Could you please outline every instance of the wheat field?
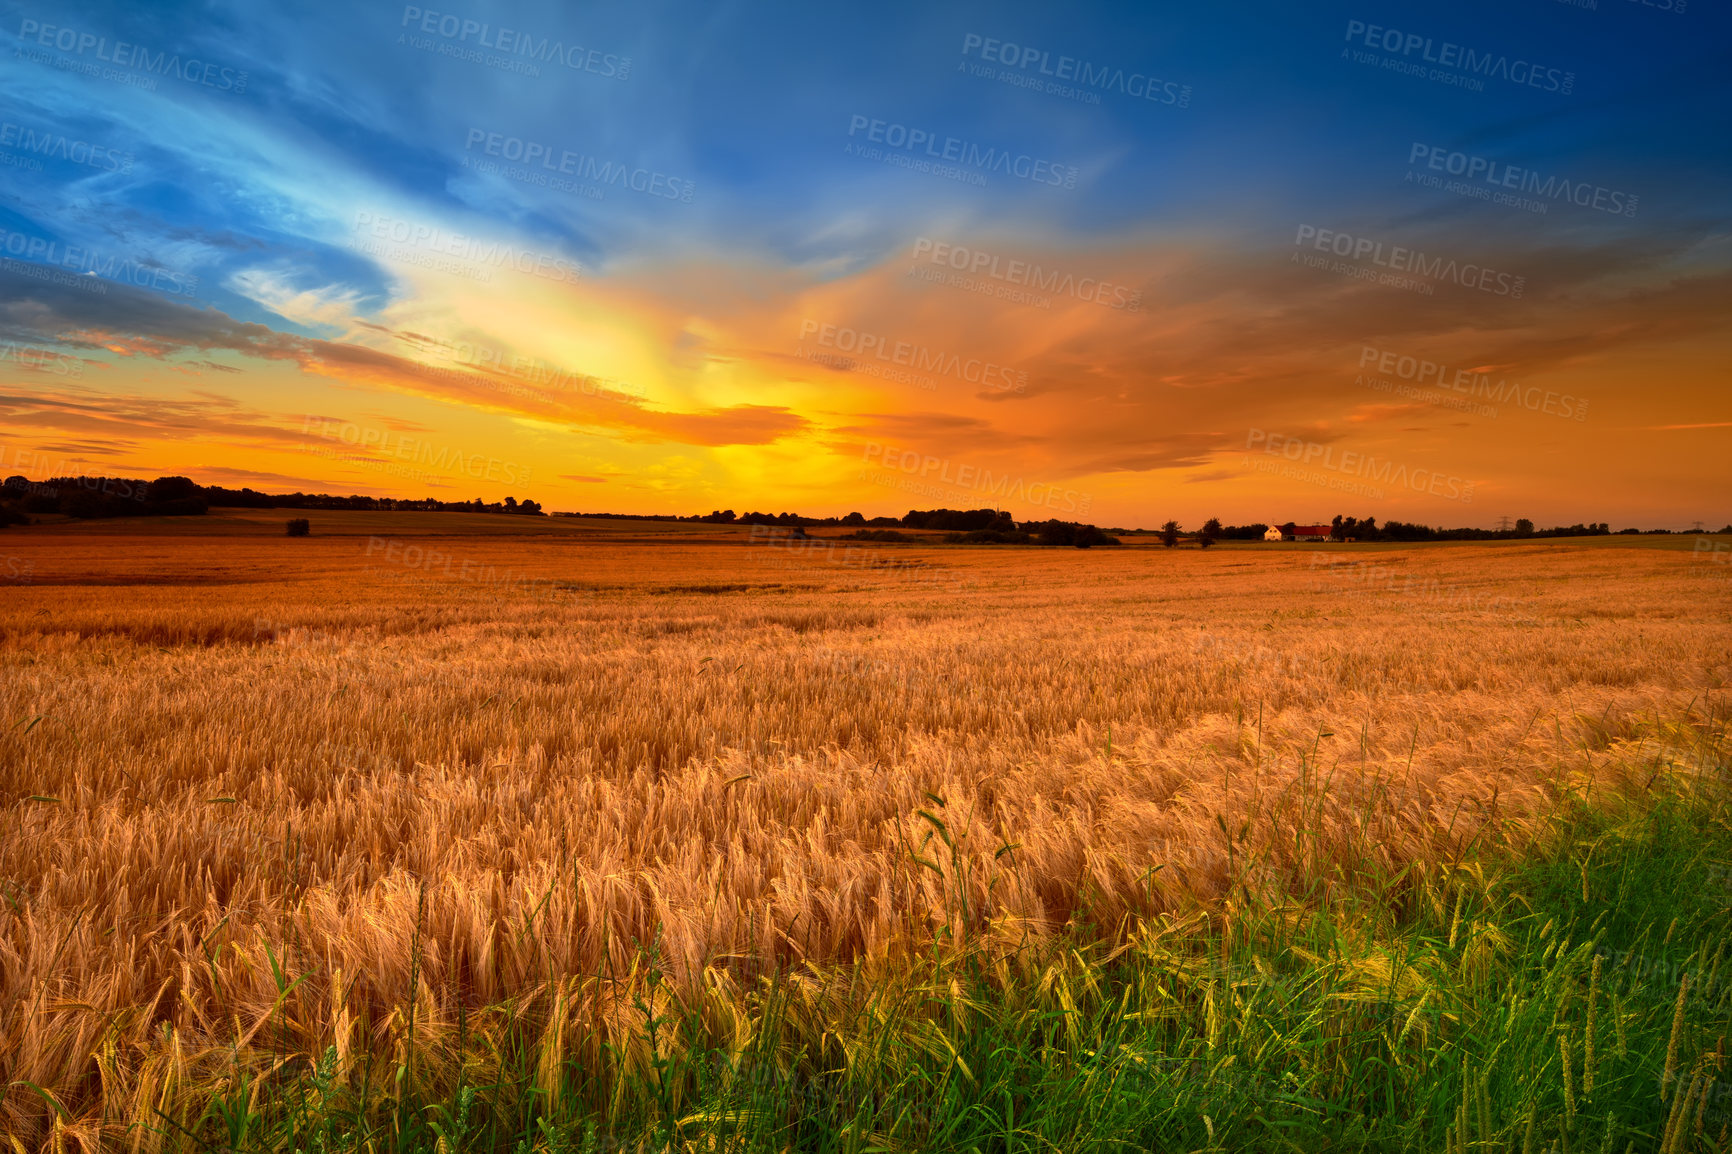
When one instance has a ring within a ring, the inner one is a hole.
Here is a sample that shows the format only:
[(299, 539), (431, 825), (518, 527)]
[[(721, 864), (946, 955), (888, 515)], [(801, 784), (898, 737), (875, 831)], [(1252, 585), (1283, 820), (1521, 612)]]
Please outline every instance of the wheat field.
[(1543, 543), (1334, 550), (842, 548), (751, 541), (746, 535), (380, 536), (371, 529), (295, 541), (262, 536), (33, 532), (0, 542), (33, 579), (0, 587), (0, 887), (0, 1125), (17, 1148), (159, 1148), (168, 1132), (127, 1121), (156, 1116), (190, 1127), (214, 1084), (330, 1053), (349, 1070), (367, 1056), (450, 1053), (457, 1032), (532, 1023), (545, 1061), (654, 1063), (640, 1030), (662, 1001), (696, 1007), (715, 1038), (747, 1044), (740, 993), (767, 970), (865, 973), (890, 984), (936, 948), (966, 948), (1002, 962), (1060, 934), (1120, 944), (1156, 915), (1223, 907), (1237, 882), (1266, 895), (1327, 891), (1373, 873), (1423, 875), (1489, 839), (1519, 845), (1563, 795), (1629, 796), (1662, 771), (1691, 773), (1732, 672), (1732, 587), (1680, 548)]

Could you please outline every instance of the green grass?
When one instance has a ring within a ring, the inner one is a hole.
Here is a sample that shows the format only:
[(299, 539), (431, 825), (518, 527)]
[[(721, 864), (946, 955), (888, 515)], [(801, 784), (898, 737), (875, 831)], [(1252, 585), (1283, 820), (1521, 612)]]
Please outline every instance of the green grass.
[(635, 1007), (636, 1033), (565, 1039), (551, 1052), (542, 1028), (548, 1005), (498, 1007), (465, 1021), (441, 1049), (405, 1054), (390, 1068), (290, 1057), (262, 1086), (257, 1065), (220, 1080), (202, 1117), (137, 1119), (162, 1133), (165, 1149), (443, 1151), (739, 1150), (866, 1151), (1320, 1150), (1523, 1151), (1727, 1150), (1732, 1108), (1725, 1057), (1732, 988), (1732, 828), (1724, 785), (1693, 777), (1656, 785), (1638, 803), (1561, 807), (1520, 855), (1491, 848), (1429, 875), (1334, 879), (1328, 891), (1268, 903), (1253, 894), (1254, 862), (1226, 903), (1116, 935), (1080, 925), (1066, 941), (1033, 942), (1011, 959), (945, 940), (896, 979), (845, 972), (722, 973), (699, 1004), (679, 1004), (659, 982), (653, 946), (630, 974), (598, 978)]

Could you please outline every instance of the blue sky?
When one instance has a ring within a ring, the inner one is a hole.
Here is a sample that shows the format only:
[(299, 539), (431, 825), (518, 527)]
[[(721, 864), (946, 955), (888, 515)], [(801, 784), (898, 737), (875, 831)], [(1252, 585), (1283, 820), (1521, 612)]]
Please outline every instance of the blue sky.
[[(1593, 9), (1546, 0), (1451, 5), (886, 5), (832, 12), (793, 3), (6, 6), (11, 50), (0, 68), (9, 131), (117, 159), (86, 163), (14, 145), (0, 170), (0, 229), (59, 249), (6, 250), (33, 265), (58, 260), (67, 245), (122, 273), (108, 292), (5, 274), (5, 340), (53, 344), (111, 369), (83, 386), (166, 398), (163, 370), (196, 354), (225, 377), (216, 392), (270, 423), (297, 389), (323, 406), (332, 390), (410, 393), (448, 409), (464, 402), (415, 377), (428, 348), (475, 340), (541, 347), (534, 333), (503, 331), (507, 316), (537, 315), (541, 334), (569, 323), (575, 336), (557, 354), (595, 359), (572, 370), (613, 377), (628, 372), (657, 382), (623, 428), (611, 415), (482, 408), (504, 437), (511, 421), (563, 424), (623, 478), (608, 499), (700, 502), (786, 474), (778, 460), (724, 460), (731, 444), (769, 444), (798, 428), (829, 452), (870, 416), (904, 418), (896, 427), (964, 430), (939, 447), (949, 452), (1023, 452), (1026, 464), (1064, 477), (1092, 479), (1114, 510), (1192, 499), (1213, 453), (1270, 419), (1329, 443), (1376, 423), (1339, 381), (1297, 388), (1311, 357), (1353, 338), (1516, 367), (1530, 375), (1576, 371), (1627, 404), (1628, 427), (1699, 424), (1712, 429), (1729, 416), (1707, 365), (1724, 334), (1732, 20), (1714, 6), (1599, 0)], [(896, 331), (1013, 343), (1047, 385), (1030, 399), (881, 389), (854, 374), (834, 411), (784, 380), (770, 380), (789, 316), (821, 299)], [(953, 315), (895, 282), (922, 236), (1004, 253), (1032, 251), (1147, 292), (1150, 307), (1134, 326), (1098, 311)], [(1326, 272), (1289, 284), (1298, 228), (1328, 229), (1520, 274), (1530, 286), (1520, 305), (1449, 287), (1421, 294), (1385, 289), (1369, 297)], [(458, 283), (407, 270), (432, 244), (371, 248), (357, 222), (482, 237), (583, 267), (585, 292)], [(990, 172), (983, 184), (892, 167), (851, 147), (869, 146), (858, 117), (1075, 169), (1072, 188)], [(1416, 147), (1532, 171), (1539, 180), (1578, 182), (1640, 205), (1630, 215), (1553, 200), (1543, 213), (1418, 185)], [(488, 138), (567, 150), (677, 188), (689, 182), (690, 202), (614, 186), (585, 194), (512, 179), (488, 168)], [(1545, 470), (1528, 456), (1499, 476), (1478, 449), (1487, 441), (1534, 442), (1502, 419), (1495, 428), (1430, 426), (1426, 450), (1485, 473), (1510, 498), (1568, 511)], [(673, 428), (767, 412), (769, 440), (705, 444), (684, 489), (668, 478), (645, 482), (645, 446)], [(968, 65), (1035, 80), (1063, 56), (1184, 91), (1176, 104), (1097, 89), (1096, 104), (969, 74)], [(538, 76), (438, 53), (473, 46), (483, 25), (590, 51), (587, 69), (543, 62)], [(1380, 66), (1438, 55), (1446, 42), (1503, 60), (1517, 72), (1537, 64), (1539, 87), (1492, 77), (1481, 92)], [(155, 74), (134, 58), (113, 77), (75, 72), (94, 66), (116, 41), (198, 61), (205, 83)], [(1678, 515), (1709, 474), (1664, 485), (1629, 514)], [(128, 464), (174, 465), (153, 444), (162, 430), (112, 430)], [(371, 357), (407, 358), (401, 379), (344, 377), (336, 365)], [(179, 465), (229, 472), (238, 446), (216, 439)], [(1660, 396), (1636, 396), (1657, 344), (1676, 363)], [(787, 499), (853, 501), (822, 468)], [(981, 64), (985, 43), (1017, 44), (1029, 69)], [(1643, 318), (1616, 352), (1605, 341), (1620, 308)], [(54, 406), (13, 406), (49, 444)], [(679, 376), (700, 363), (752, 367), (701, 382)], [(1256, 350), (1256, 382), (1222, 361), (1232, 349)], [(539, 425), (523, 454), (562, 452)], [(1270, 497), (1220, 489), (1222, 506)]]

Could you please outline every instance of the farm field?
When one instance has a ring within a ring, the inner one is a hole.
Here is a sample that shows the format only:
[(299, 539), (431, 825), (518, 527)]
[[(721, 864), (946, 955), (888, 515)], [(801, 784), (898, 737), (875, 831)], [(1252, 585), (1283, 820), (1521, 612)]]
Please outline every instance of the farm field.
[(314, 513), (314, 537), (282, 538), (280, 510), (6, 531), (0, 585), (0, 1124), (16, 1149), (1271, 1149), (1726, 1149), (1732, 848), (1726, 805), (1732, 570), (1682, 537), (1413, 546), (1036, 549), (768, 541), (733, 527), (472, 516)]

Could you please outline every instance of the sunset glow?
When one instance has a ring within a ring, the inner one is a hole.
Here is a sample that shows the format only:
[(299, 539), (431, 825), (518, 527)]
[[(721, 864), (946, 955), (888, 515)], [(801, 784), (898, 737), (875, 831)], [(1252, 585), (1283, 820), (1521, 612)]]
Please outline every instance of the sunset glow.
[(1536, 3), (1405, 14), (1338, 5), (1105, 14), (904, 5), (824, 16), (800, 6), (515, 5), (455, 12), (374, 4), (262, 16), (236, 8), (143, 12), (122, 4), (16, 10), (8, 19), (0, 280), (5, 473), (183, 474), (206, 484), (402, 496), (534, 496), (548, 508), (689, 514), (723, 506), (829, 514), (990, 505), (1115, 525), (1322, 518), (1338, 511), (1447, 524), (1604, 519), (1647, 527), (1732, 519), (1727, 108), (1721, 11)]

